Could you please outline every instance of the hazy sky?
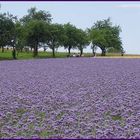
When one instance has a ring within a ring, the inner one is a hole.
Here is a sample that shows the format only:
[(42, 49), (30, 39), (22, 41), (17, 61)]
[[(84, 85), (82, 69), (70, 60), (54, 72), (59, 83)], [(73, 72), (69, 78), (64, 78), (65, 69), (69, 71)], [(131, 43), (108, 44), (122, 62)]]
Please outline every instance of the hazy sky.
[[(111, 19), (113, 23), (121, 26), (122, 30), (121, 36), (123, 44), (123, 46), (126, 51), (126, 53), (136, 54), (140, 53), (140, 2), (85, 2), (63, 2), (59, 1), (61, 2), (0, 2), (1, 4), (1, 8), (0, 12), (6, 12), (8, 11), (14, 15), (17, 15), (20, 19), (23, 15), (27, 14), (27, 9), (28, 9), (35, 6), (38, 10), (45, 10), (50, 12), (53, 18), (53, 23), (65, 23), (70, 22), (75, 25), (79, 28), (86, 29), (87, 27), (90, 28), (93, 24), (95, 22), (98, 20), (107, 19), (105, 18), (111, 17)], [(86, 51), (91, 52), (90, 48), (87, 48)]]

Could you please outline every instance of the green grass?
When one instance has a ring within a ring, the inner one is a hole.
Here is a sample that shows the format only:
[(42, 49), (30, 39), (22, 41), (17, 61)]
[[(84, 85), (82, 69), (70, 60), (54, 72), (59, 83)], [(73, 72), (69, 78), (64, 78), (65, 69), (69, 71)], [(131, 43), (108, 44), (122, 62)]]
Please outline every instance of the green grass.
[[(53, 56), (52, 57), (52, 52), (39, 52), (37, 57), (35, 58), (33, 56), (33, 52), (29, 51), (31, 52), (27, 52), (29, 53), (22, 51), (24, 52), (19, 52), (17, 56), (18, 61), (19, 60), (27, 59), (36, 59), (40, 58), (38, 59), (45, 58), (52, 58)], [(96, 57), (101, 58), (140, 58), (140, 55), (124, 54), (126, 55), (122, 56), (118, 53), (107, 53), (106, 56), (102, 57), (104, 56), (101, 56), (101, 54), (96, 54)], [(12, 50), (5, 50), (5, 51), (3, 54), (0, 49), (0, 60), (13, 60), (12, 55)], [(55, 58), (66, 58), (68, 54), (67, 52), (56, 52), (55, 55), (56, 55)], [(92, 53), (84, 53), (84, 56), (87, 57), (91, 57), (93, 56)], [(71, 54), (73, 54), (72, 52)]]
[(56, 117), (57, 120), (60, 120), (64, 114), (64, 112), (60, 112), (62, 113), (59, 113)]
[(47, 138), (51, 136), (52, 134), (53, 136), (53, 132), (46, 130), (44, 130), (40, 132), (39, 136), (42, 138)]
[[(52, 58), (53, 56), (52, 57), (52, 52), (39, 52), (37, 57), (35, 58), (33, 56), (33, 52), (27, 52), (29, 53), (25, 52), (19, 52), (17, 56), (18, 61), (19, 60), (25, 59), (36, 59), (41, 58), (39, 59), (44, 58)], [(12, 60), (13, 59), (12, 56), (12, 51), (10, 50), (7, 51), (6, 49), (4, 53), (3, 54), (0, 50), (0, 60)], [(68, 54), (69, 53), (63, 52), (56, 52), (55, 54), (55, 58), (66, 58)], [(92, 54), (88, 53), (84, 54), (86, 57), (92, 56)]]
[(122, 116), (118, 115), (113, 115), (112, 118), (112, 120), (116, 121), (117, 120), (122, 120)]

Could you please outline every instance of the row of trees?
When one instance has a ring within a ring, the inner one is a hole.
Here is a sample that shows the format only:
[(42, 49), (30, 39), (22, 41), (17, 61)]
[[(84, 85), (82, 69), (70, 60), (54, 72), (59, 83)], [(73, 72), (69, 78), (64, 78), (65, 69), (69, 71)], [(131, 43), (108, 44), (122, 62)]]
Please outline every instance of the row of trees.
[(119, 35), (121, 31), (121, 30), (120, 26), (113, 26), (113, 25), (109, 18), (105, 20), (97, 21), (92, 27), (85, 30), (80, 29), (73, 25), (69, 23), (65, 24), (61, 25), (63, 24), (52, 23), (52, 17), (50, 13), (42, 10), (37, 11), (37, 9), (36, 8), (32, 8), (28, 10), (28, 14), (24, 16), (20, 19), (8, 13), (1, 13), (0, 16), (0, 47), (2, 48), (2, 52), (4, 52), (4, 47), (7, 46), (12, 46), (14, 50), (18, 50), (22, 51), (22, 50), (25, 46), (31, 48), (31, 51), (33, 48), (33, 55), (35, 58), (38, 54), (38, 48), (43, 46), (45, 50), (47, 46), (48, 47), (52, 50), (53, 56), (54, 58), (55, 56), (55, 50), (61, 46), (63, 46), (66, 50), (67, 48), (70, 56), (71, 50), (71, 49), (76, 48), (80, 50), (80, 55), (84, 54), (83, 53), (83, 49), (88, 45), (91, 43), (91, 47), (93, 51), (94, 56), (95, 55), (95, 51), (98, 46), (102, 51), (102, 56), (106, 56), (106, 51), (113, 50), (117, 51), (118, 52), (123, 52), (122, 42), (120, 37)]

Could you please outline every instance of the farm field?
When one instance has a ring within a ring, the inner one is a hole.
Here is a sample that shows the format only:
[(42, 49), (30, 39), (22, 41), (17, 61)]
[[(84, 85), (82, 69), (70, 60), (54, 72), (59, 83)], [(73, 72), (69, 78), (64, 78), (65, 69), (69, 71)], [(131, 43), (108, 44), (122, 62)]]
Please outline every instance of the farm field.
[(109, 58), (90, 58), (67, 58), (27, 60), (0, 61), (0, 138), (140, 138), (140, 59), (125, 59), (119, 58), (117, 59)]

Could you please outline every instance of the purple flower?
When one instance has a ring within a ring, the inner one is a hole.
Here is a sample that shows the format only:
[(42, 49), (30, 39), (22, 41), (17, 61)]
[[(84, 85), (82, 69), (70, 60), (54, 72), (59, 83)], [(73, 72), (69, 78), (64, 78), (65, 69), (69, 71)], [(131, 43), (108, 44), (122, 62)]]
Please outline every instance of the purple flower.
[[(139, 100), (140, 90), (139, 82), (140, 84), (140, 61), (137, 59), (100, 59), (82, 58), (74, 59), (49, 59), (33, 60), (1, 61), (0, 64), (0, 108), (0, 122), (1, 132), (3, 133), (2, 138), (40, 138), (40, 136), (46, 138), (53, 138), (57, 137), (68, 138), (132, 138), (137, 138), (140, 136), (139, 125), (139, 120), (140, 114), (139, 110), (140, 104)], [(28, 131), (32, 131), (29, 136)]]

